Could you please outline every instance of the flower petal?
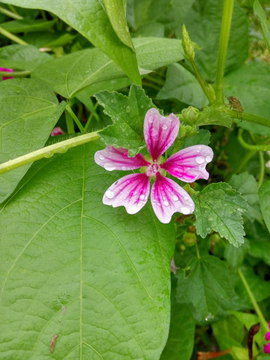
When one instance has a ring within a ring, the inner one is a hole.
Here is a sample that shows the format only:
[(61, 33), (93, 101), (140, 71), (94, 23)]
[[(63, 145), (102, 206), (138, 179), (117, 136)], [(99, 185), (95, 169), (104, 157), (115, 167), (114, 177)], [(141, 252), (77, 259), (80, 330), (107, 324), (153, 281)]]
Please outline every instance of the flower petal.
[(185, 182), (191, 183), (198, 179), (209, 179), (209, 174), (205, 168), (207, 164), (212, 161), (213, 157), (213, 151), (210, 147), (203, 145), (196, 145), (184, 149), (174, 154), (170, 157), (162, 164), (160, 164), (160, 167), (166, 170), (172, 175)]
[(142, 154), (138, 154), (134, 157), (128, 157), (128, 150), (123, 148), (116, 148), (109, 146), (102, 150), (96, 152), (94, 158), (96, 163), (104, 168), (109, 171), (116, 170), (131, 170), (139, 168), (143, 166), (148, 166), (150, 163), (146, 161)]
[(264, 345), (264, 353), (270, 353), (270, 343), (266, 344), (268, 345)]
[(103, 203), (114, 207), (123, 206), (126, 208), (127, 213), (134, 214), (141, 210), (146, 203), (148, 199), (150, 190), (150, 184), (149, 177), (142, 173), (143, 174), (133, 174), (122, 177), (108, 188), (103, 197)]
[(157, 173), (156, 180), (152, 188), (151, 195), (151, 202), (155, 213), (159, 220), (163, 223), (169, 223), (173, 214), (176, 212), (179, 212), (186, 215), (193, 213), (195, 208), (194, 203), (188, 193), (175, 182), (172, 180), (162, 176), (160, 173)]
[(148, 110), (145, 116), (144, 127), (144, 135), (148, 150), (154, 161), (158, 159), (172, 144), (176, 138), (179, 130), (180, 122), (178, 118), (173, 114), (171, 114), (167, 117), (161, 116), (157, 109), (153, 108)]
[(269, 341), (270, 339), (270, 332), (267, 332), (265, 335), (265, 340)]

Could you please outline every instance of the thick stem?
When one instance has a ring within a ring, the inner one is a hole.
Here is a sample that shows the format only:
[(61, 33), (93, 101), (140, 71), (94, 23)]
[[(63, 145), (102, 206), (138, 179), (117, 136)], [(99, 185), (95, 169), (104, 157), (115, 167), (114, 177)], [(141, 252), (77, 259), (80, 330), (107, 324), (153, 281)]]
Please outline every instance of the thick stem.
[(23, 17), (18, 14), (15, 13), (1, 6), (0, 7), (0, 13), (4, 14), (14, 19), (19, 20), (23, 19)]
[(26, 70), (24, 71), (18, 71), (10, 72), (4, 71), (0, 71), (0, 75), (2, 78), (2, 76), (19, 77), (25, 77), (31, 75), (31, 71)]
[(250, 144), (245, 141), (242, 135), (243, 133), (243, 129), (239, 129), (238, 136), (238, 140), (241, 146), (248, 150), (253, 151), (269, 151), (270, 149), (270, 145), (263, 145), (265, 144), (256, 145)]
[(251, 302), (253, 306), (255, 311), (256, 311), (257, 315), (260, 320), (261, 324), (266, 332), (268, 331), (268, 325), (256, 300), (245, 277), (241, 269), (239, 267), (238, 269), (238, 273), (243, 284), (249, 297)]
[(240, 112), (227, 108), (225, 111), (227, 114), (234, 118), (239, 118), (237, 119), (245, 120), (249, 122), (258, 124), (270, 127), (270, 119), (265, 118), (263, 117), (248, 113), (244, 112)]
[(1, 34), (6, 37), (15, 42), (16, 43), (23, 45), (28, 45), (27, 42), (26, 42), (13, 34), (1, 27), (0, 28), (0, 34)]
[(33, 162), (39, 160), (43, 158), (48, 158), (52, 156), (57, 153), (61, 153), (65, 152), (69, 149), (92, 141), (98, 140), (101, 136), (96, 132), (86, 134), (82, 135), (66, 140), (57, 143), (40, 149), (8, 161), (4, 163), (0, 164), (0, 174), (8, 172), (19, 167)]
[(228, 45), (229, 41), (231, 25), (232, 18), (234, 5), (234, 0), (224, 0), (222, 20), (220, 37), (219, 42), (219, 48), (218, 59), (216, 79), (215, 87), (216, 91), (217, 102), (222, 104), (224, 101), (224, 95), (223, 82), (224, 72), (227, 54)]

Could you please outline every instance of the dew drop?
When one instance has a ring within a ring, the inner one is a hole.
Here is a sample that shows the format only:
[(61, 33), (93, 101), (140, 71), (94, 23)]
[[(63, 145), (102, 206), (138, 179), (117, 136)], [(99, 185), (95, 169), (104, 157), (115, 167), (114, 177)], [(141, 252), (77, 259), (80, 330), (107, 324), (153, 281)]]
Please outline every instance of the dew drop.
[(163, 130), (167, 130), (168, 126), (167, 128), (167, 125), (164, 124), (162, 127)]
[(179, 196), (173, 195), (172, 197), (173, 201), (178, 201), (179, 200), (178, 197)]
[(106, 163), (105, 162), (104, 167), (107, 171), (112, 171), (116, 169), (114, 165), (110, 163)]
[(99, 159), (102, 160), (104, 160), (104, 156), (100, 155), (99, 154)]
[(107, 198), (112, 199), (114, 196), (115, 195), (113, 191), (111, 190), (107, 190), (105, 194)]
[(211, 156), (206, 156), (206, 162), (211, 162), (212, 158)]
[(163, 205), (167, 207), (168, 205), (169, 207), (169, 202), (166, 200), (164, 200), (163, 203)]
[(190, 209), (186, 207), (181, 207), (180, 212), (181, 210), (181, 213), (185, 215), (190, 214)]
[(196, 163), (199, 164), (203, 164), (205, 162), (205, 158), (202, 156), (197, 156), (195, 159)]
[(140, 200), (144, 200), (145, 199), (145, 195), (143, 194), (140, 195)]

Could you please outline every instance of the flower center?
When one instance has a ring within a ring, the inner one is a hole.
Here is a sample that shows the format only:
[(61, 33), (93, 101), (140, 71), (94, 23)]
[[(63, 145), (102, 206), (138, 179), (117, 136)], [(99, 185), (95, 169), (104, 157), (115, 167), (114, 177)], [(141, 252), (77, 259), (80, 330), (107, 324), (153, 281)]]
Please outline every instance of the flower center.
[(160, 168), (159, 164), (156, 162), (151, 163), (147, 168), (146, 171), (146, 175), (150, 177), (153, 176), (155, 176), (158, 171), (159, 173)]

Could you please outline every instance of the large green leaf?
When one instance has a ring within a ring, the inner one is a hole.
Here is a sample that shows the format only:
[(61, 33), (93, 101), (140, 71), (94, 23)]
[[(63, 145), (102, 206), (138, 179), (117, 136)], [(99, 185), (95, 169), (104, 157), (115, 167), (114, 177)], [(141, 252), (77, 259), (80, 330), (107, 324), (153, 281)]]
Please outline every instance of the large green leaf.
[(0, 63), (2, 67), (12, 68), (18, 70), (28, 70), (32, 71), (41, 64), (47, 62), (52, 58), (47, 54), (40, 51), (35, 47), (30, 45), (21, 45), (17, 44), (15, 45), (10, 45), (0, 48)]
[(215, 184), (211, 184), (206, 187), (196, 196), (194, 198), (196, 205), (195, 211), (196, 219), (195, 226), (196, 224), (197, 233), (204, 238), (208, 234), (215, 230), (217, 232), (223, 237), (227, 239), (233, 246), (240, 246), (244, 241), (244, 232), (242, 215), (246, 207), (246, 202), (228, 183), (217, 183)]
[(122, 68), (125, 73), (136, 83), (140, 83), (140, 78), (138, 70), (135, 52), (131, 48), (127, 46), (118, 38), (111, 25), (107, 15), (104, 9), (101, 1), (97, 0), (82, 1), (80, 0), (45, 0), (2, 0), (3, 3), (16, 5), (21, 7), (47, 10), (53, 13), (82, 34), (97, 47), (101, 49), (105, 53)]
[[(64, 104), (59, 104), (53, 92), (40, 81), (31, 79), (13, 79), (4, 81), (0, 83), (0, 106), (1, 110), (0, 123), (1, 138), (0, 139), (0, 163), (4, 162), (42, 147), (45, 143), (64, 109)], [(19, 181), (24, 175), (31, 165), (29, 164), (12, 171), (4, 174), (0, 176), (0, 203), (12, 193)]]
[(262, 212), (263, 218), (267, 227), (270, 233), (270, 181), (268, 180), (269, 181), (265, 181), (259, 190), (259, 195), (260, 207)]
[(254, 13), (258, 18), (260, 22), (262, 30), (263, 36), (269, 51), (270, 51), (270, 25), (268, 19), (267, 20), (267, 15), (265, 11), (261, 5), (259, 1), (260, 0), (255, 0), (253, 5), (254, 11)]
[(181, 355), (181, 360), (190, 360), (193, 349), (194, 344), (195, 326), (196, 324), (194, 319), (189, 305), (185, 304), (179, 304), (175, 301), (172, 305), (171, 314), (171, 319), (170, 330), (168, 340), (160, 359), (163, 360), (179, 360)]
[[(216, 76), (219, 41), (221, 26), (221, 21), (223, 9), (223, 1), (209, 0), (196, 0), (192, 8), (187, 14), (184, 21), (191, 38), (195, 42), (199, 45), (200, 49), (196, 53), (196, 59), (201, 72), (207, 80), (214, 81)], [(243, 64), (248, 55), (248, 19), (246, 14), (237, 1), (235, 1), (230, 38), (226, 63), (226, 73), (227, 73), (240, 66)]]
[(177, 63), (169, 66), (166, 76), (166, 81), (164, 85), (157, 95), (157, 99), (176, 99), (184, 103), (200, 108), (204, 107), (208, 103), (207, 99), (194, 75), (192, 74), (181, 65)]
[[(251, 113), (257, 115), (262, 116), (266, 118), (270, 118), (270, 104), (269, 100), (270, 94), (270, 89), (268, 85), (270, 81), (270, 68), (269, 64), (258, 62), (253, 62), (242, 66), (242, 67), (225, 77), (225, 96), (233, 96), (238, 98), (245, 112)], [(270, 131), (269, 127), (247, 122), (248, 121), (238, 121), (238, 125), (246, 129), (262, 135), (266, 135), (270, 136)]]
[[(19, 359), (36, 360), (47, 359), (70, 360), (76, 359), (107, 360), (132, 360), (137, 359), (158, 360), (165, 344), (168, 333), (170, 312), (170, 261), (174, 250), (174, 226), (161, 224), (154, 215), (149, 204), (138, 215), (128, 215), (123, 207), (115, 209), (102, 204), (102, 196), (109, 185), (122, 176), (122, 172), (109, 173), (94, 163), (94, 151), (101, 149), (96, 143), (71, 150), (66, 154), (44, 161), (32, 168), (16, 193), (2, 208), (0, 221), (1, 233), (1, 307), (0, 338), (2, 359)], [(54, 352), (50, 354), (50, 345), (57, 335)]]
[(188, 266), (186, 275), (184, 271), (178, 272), (177, 299), (179, 303), (193, 304), (193, 316), (199, 321), (204, 321), (206, 322), (214, 320), (214, 317), (228, 307), (228, 305), (234, 294), (230, 277), (230, 273), (225, 263), (218, 258), (210, 255), (207, 255), (200, 258), (192, 258)]
[(110, 93), (106, 91), (96, 95), (97, 101), (103, 106), (105, 113), (112, 119), (113, 124), (104, 129), (100, 134), (102, 139), (106, 145), (114, 146), (120, 148), (125, 148), (129, 150), (129, 154), (132, 156), (136, 155), (139, 151), (145, 147), (145, 143), (143, 133), (143, 125), (146, 112), (153, 106), (151, 99), (147, 97), (143, 89), (137, 86), (132, 86), (129, 93), (129, 96), (125, 96), (119, 93), (115, 92)]
[[(104, 88), (99, 90), (106, 90), (106, 85), (108, 80), (112, 80), (118, 78), (122, 78), (124, 74), (119, 67), (112, 62), (107, 56), (97, 49), (85, 49), (57, 59), (52, 60), (38, 67), (33, 73), (33, 77), (41, 79), (49, 84), (58, 93), (65, 97), (72, 97), (78, 92), (88, 86), (98, 83), (104, 82)], [(134, 39), (134, 44), (136, 49), (139, 65), (142, 73), (149, 72), (160, 67), (182, 59), (183, 55), (181, 41), (173, 39), (145, 38)], [(89, 96), (95, 94), (96, 86), (89, 90)]]

